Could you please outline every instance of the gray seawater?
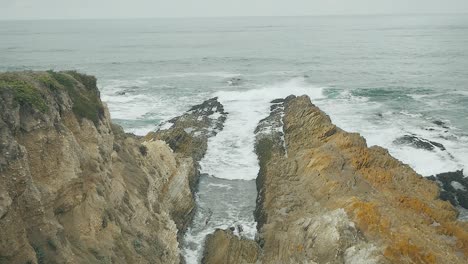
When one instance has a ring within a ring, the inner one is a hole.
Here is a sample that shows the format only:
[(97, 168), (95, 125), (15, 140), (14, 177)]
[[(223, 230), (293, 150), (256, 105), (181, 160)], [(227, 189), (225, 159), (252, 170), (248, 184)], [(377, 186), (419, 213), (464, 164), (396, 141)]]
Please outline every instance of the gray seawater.
[[(156, 129), (158, 124), (185, 111), (192, 105), (217, 95), (229, 112), (225, 130), (209, 142), (207, 157), (201, 163), (204, 175), (198, 198), (199, 209), (195, 221), (186, 238), (184, 253), (194, 264), (199, 256), (201, 241), (205, 234), (215, 228), (242, 225), (247, 236), (254, 236), (255, 224), (251, 213), (255, 205), (254, 179), (259, 168), (253, 150), (253, 132), (258, 121), (268, 115), (269, 100), (293, 94), (309, 94), (315, 104), (328, 113), (336, 124), (346, 130), (362, 133), (370, 145), (380, 145), (389, 149), (392, 154), (425, 176), (468, 167), (468, 15), (404, 15), (400, 16), (362, 16), (227, 18), (108, 20), (28, 21), (0, 21), (0, 71), (29, 70), (60, 70), (73, 69), (97, 76), (103, 100), (109, 105), (113, 119), (128, 131), (140, 134)], [(445, 149), (426, 150), (407, 144), (399, 144), (394, 140), (405, 135), (411, 135), (443, 144)]]

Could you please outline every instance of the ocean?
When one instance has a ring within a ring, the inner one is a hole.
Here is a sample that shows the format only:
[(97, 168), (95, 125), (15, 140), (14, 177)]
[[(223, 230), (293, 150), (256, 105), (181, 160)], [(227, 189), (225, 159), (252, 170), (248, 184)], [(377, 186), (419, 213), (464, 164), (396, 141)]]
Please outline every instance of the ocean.
[(208, 153), (201, 163), (202, 178), (197, 198), (199, 208), (194, 221), (185, 238), (184, 253), (190, 263), (196, 263), (200, 257), (202, 239), (214, 229), (242, 225), (244, 234), (249, 237), (255, 237), (255, 224), (252, 214), (256, 199), (255, 178), (259, 169), (253, 150), (254, 130), (259, 120), (268, 116), (270, 100), (291, 95), (308, 94), (314, 103), (327, 113), (335, 124), (348, 131), (357, 132), (365, 137), (369, 145), (379, 145), (388, 149), (393, 156), (408, 164), (423, 176), (468, 168), (468, 15), (396, 15), (388, 16), (254, 17), (114, 20), (82, 20), (0, 21), (0, 71), (37, 70), (76, 70), (96, 76), (103, 100), (109, 107), (113, 120), (129, 132), (141, 135), (158, 128), (159, 124), (188, 110), (190, 106), (217, 96), (229, 114), (223, 131), (209, 141)]

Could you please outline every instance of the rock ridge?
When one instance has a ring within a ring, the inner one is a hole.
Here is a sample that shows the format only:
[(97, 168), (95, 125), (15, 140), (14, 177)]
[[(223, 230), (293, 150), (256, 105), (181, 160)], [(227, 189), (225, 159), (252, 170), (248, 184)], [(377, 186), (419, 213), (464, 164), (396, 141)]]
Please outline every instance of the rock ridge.
[[(190, 133), (182, 136), (188, 142), (179, 142), (178, 137), (184, 129), (183, 125), (178, 126), (178, 131), (162, 131), (143, 137), (125, 133), (121, 127), (112, 123), (106, 106), (101, 101), (95, 77), (82, 74), (73, 71), (61, 72), (42, 72), (0, 73), (0, 263), (181, 263), (178, 239), (189, 221), (194, 205), (192, 190), (198, 176), (198, 161), (205, 151), (185, 143), (195, 141), (202, 146), (210, 135), (193, 139)], [(179, 143), (176, 150), (170, 148), (172, 142)], [(224, 121), (220, 119), (217, 123), (218, 130)], [(204, 118), (200, 112), (197, 117)]]
[[(407, 165), (392, 157), (387, 150), (377, 146), (368, 147), (366, 141), (359, 134), (346, 132), (334, 125), (328, 116), (312, 103), (307, 96), (291, 96), (285, 99), (273, 100), (270, 116), (260, 121), (256, 136), (256, 149), (260, 166), (257, 182), (258, 195), (255, 216), (258, 223), (256, 243), (260, 248), (257, 259), (249, 263), (465, 263), (468, 256), (468, 223), (457, 221), (458, 212), (449, 202), (440, 199), (440, 188), (436, 183), (419, 175)], [(464, 195), (463, 185), (457, 175), (447, 175), (441, 183), (451, 190), (450, 197), (457, 200), (456, 195)], [(211, 249), (216, 258), (227, 258), (221, 250)], [(225, 233), (216, 235), (229, 240), (229, 231), (216, 231)], [(229, 263), (246, 263), (242, 258), (231, 259)], [(229, 256), (241, 256), (240, 252), (231, 252)], [(230, 250), (240, 250), (238, 246)], [(445, 177), (438, 175), (437, 180)]]

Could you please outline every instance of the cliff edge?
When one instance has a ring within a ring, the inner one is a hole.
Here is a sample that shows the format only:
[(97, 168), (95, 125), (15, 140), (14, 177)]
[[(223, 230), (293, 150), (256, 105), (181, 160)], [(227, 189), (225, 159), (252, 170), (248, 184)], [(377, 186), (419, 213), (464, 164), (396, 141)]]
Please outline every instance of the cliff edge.
[(0, 73), (0, 263), (179, 263), (181, 259), (178, 245), (178, 235), (186, 226), (194, 205), (192, 190), (198, 174), (196, 161), (188, 153), (174, 152), (166, 142), (152, 138), (143, 138), (124, 133), (120, 127), (111, 123), (107, 108), (101, 101), (94, 77), (72, 72), (38, 72)]

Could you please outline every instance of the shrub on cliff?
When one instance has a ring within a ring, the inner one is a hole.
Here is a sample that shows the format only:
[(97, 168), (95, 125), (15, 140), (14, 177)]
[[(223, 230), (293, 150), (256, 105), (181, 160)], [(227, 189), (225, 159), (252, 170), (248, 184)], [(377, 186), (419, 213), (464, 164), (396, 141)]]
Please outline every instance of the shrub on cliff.
[(34, 108), (44, 113), (48, 110), (47, 104), (43, 97), (43, 95), (40, 90), (36, 89), (33, 85), (23, 80), (17, 79), (14, 75), (6, 74), (2, 74), (0, 77), (0, 91), (4, 90), (8, 90), (12, 92), (14, 97), (15, 102), (23, 106), (29, 106)]

